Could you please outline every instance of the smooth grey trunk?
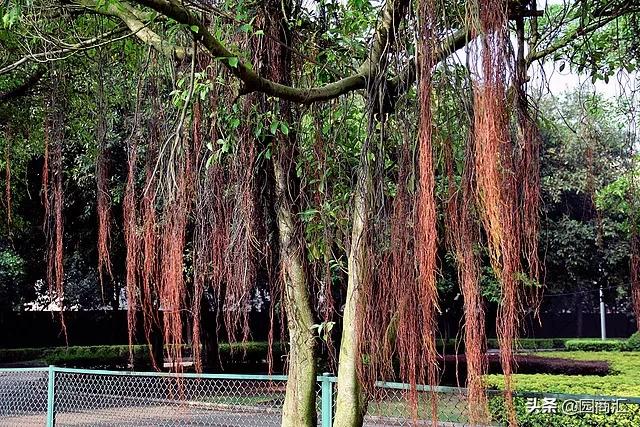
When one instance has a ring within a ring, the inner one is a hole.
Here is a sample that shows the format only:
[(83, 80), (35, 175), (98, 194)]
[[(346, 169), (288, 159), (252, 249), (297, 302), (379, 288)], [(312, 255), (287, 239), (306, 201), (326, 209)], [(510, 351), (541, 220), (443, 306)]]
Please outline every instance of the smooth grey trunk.
[(366, 269), (366, 243), (365, 228), (371, 184), (371, 173), (366, 154), (363, 155), (354, 198), (354, 204), (351, 245), (348, 260), (348, 284), (343, 316), (343, 326), (338, 366), (337, 399), (336, 410), (333, 427), (362, 427), (364, 415), (366, 411), (366, 401), (363, 394), (357, 371), (358, 357), (358, 318)]

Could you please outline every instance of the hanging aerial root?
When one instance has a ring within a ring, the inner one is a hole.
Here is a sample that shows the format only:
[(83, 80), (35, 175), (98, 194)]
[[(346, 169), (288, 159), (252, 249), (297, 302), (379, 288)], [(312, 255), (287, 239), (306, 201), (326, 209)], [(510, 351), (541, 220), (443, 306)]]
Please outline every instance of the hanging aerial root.
[(640, 332), (640, 207), (637, 182), (638, 178), (638, 166), (637, 161), (634, 157), (629, 178), (629, 184), (627, 197), (629, 208), (629, 219), (631, 232), (630, 235), (630, 271), (631, 293), (637, 328)]
[(10, 227), (12, 222), (12, 203), (11, 180), (11, 135), (9, 130), (7, 136), (5, 140), (6, 143), (4, 152), (5, 168), (5, 200), (6, 216), (7, 226)]
[[(480, 266), (475, 247), (479, 242), (479, 235), (472, 212), (474, 212), (473, 185), (473, 161), (465, 162), (462, 180), (462, 188), (458, 189), (455, 181), (452, 142), (448, 141), (445, 147), (445, 158), (448, 186), (448, 195), (445, 216), (445, 224), (447, 243), (455, 257), (459, 284), (463, 296), (464, 316), (464, 338), (467, 373), (466, 384), (468, 391), (469, 422), (473, 425), (484, 425), (489, 419), (487, 400), (483, 378), (487, 371), (485, 324), (485, 315), (480, 283)], [(473, 138), (469, 138), (465, 152), (465, 159), (473, 159)]]
[(638, 224), (634, 224), (632, 227), (631, 240), (630, 273), (632, 296), (632, 301), (634, 309), (634, 313), (636, 318), (636, 326), (639, 331), (640, 329), (640, 237), (638, 231)]
[(65, 135), (64, 126), (64, 100), (61, 94), (62, 83), (60, 77), (56, 75), (53, 80), (54, 86), (49, 93), (47, 109), (48, 113), (44, 119), (45, 137), (44, 162), (42, 180), (42, 195), (45, 214), (44, 223), (44, 229), (47, 242), (47, 272), (46, 276), (52, 303), (57, 303), (60, 315), (62, 331), (67, 341), (66, 325), (64, 321), (64, 261), (63, 235), (64, 231), (63, 214), (64, 195), (63, 190), (63, 147)]
[[(435, 2), (431, 0), (423, 0), (419, 2), (418, 17), (418, 91), (419, 115), (417, 148), (418, 154), (418, 184), (415, 216), (416, 226), (415, 251), (418, 268), (418, 295), (419, 307), (422, 312), (422, 332), (415, 336), (423, 336), (420, 352), (424, 360), (420, 365), (426, 366), (428, 385), (435, 386), (438, 382), (436, 338), (438, 305), (437, 272), (437, 216), (435, 196), (435, 174), (432, 113), (431, 99), (432, 93), (432, 74), (435, 63), (436, 33)], [(437, 425), (438, 417), (435, 391), (431, 396), (433, 421)]]
[(96, 138), (98, 146), (98, 152), (96, 161), (97, 207), (98, 229), (97, 247), (98, 273), (103, 300), (104, 300), (104, 273), (106, 272), (113, 282), (113, 277), (110, 256), (111, 220), (111, 207), (109, 191), (109, 150), (107, 144), (107, 121), (105, 116), (107, 109), (107, 105), (104, 87), (104, 58), (101, 57), (103, 52), (100, 48), (97, 53), (100, 57), (98, 61), (97, 99), (96, 108)]
[(128, 310), (127, 312), (128, 334), (130, 357), (130, 361), (133, 365), (133, 347), (136, 328), (137, 313), (139, 305), (137, 273), (138, 263), (138, 253), (140, 246), (137, 230), (136, 207), (136, 191), (135, 186), (137, 151), (137, 145), (134, 138), (130, 138), (128, 142), (127, 178), (123, 204), (123, 227), (126, 250), (125, 269), (126, 294)]
[(497, 333), (505, 386), (505, 400), (509, 424), (515, 426), (517, 422), (513, 400), (513, 387), (512, 382), (514, 345), (518, 329), (519, 279), (521, 272), (521, 237), (518, 196), (518, 183), (508, 125), (508, 114), (505, 108), (507, 100), (506, 92), (507, 80), (506, 75), (509, 65), (507, 17), (507, 1), (478, 1), (477, 9), (480, 26), (477, 30), (481, 35), (481, 64), (478, 80), (474, 89), (474, 100), (475, 174), (477, 185), (477, 196), (481, 219), (487, 235), (490, 262), (501, 286), (501, 296), (497, 320)]

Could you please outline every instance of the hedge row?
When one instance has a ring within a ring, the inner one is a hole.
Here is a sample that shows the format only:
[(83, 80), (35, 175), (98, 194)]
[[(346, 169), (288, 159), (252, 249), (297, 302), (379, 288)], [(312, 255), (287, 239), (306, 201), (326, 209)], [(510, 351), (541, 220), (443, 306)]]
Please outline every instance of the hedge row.
[[(104, 346), (79, 346), (43, 348), (0, 349), (0, 363), (15, 363), (36, 360), (49, 365), (76, 367), (126, 367), (130, 362), (129, 345), (106, 345)], [(231, 343), (223, 343), (219, 344), (219, 355), (222, 365), (239, 364), (247, 364), (266, 363), (268, 355), (268, 343), (264, 342)], [(132, 349), (134, 358), (134, 366), (139, 367), (150, 367), (150, 356), (149, 347), (145, 345), (134, 345)], [(273, 345), (273, 361), (279, 361), (285, 352), (286, 347), (283, 343), (277, 342)], [(183, 350), (186, 355), (191, 352), (191, 347), (184, 345)]]
[[(119, 366), (129, 364), (129, 347), (124, 345), (106, 346), (39, 348), (0, 349), (0, 363), (13, 363), (34, 360), (40, 360), (50, 364), (65, 366)], [(535, 339), (524, 338), (517, 341), (517, 348), (523, 350), (541, 350), (566, 349), (572, 351), (640, 351), (640, 334), (636, 333), (626, 340), (568, 339), (569, 338)], [(219, 347), (220, 359), (223, 364), (235, 364), (266, 363), (268, 348), (268, 342), (221, 343)], [(439, 349), (446, 354), (464, 353), (464, 345), (450, 338), (449, 340), (439, 340)], [(134, 356), (134, 363), (141, 365), (147, 364), (150, 358), (147, 346), (136, 344), (133, 348)], [(284, 343), (275, 343), (273, 349), (273, 359), (277, 363), (287, 351)], [(498, 344), (496, 339), (488, 339), (488, 348), (497, 348)], [(183, 346), (186, 353), (190, 352), (190, 346)]]
[[(562, 412), (563, 404), (562, 400), (555, 401), (556, 407), (556, 413), (545, 413), (541, 411), (529, 411), (526, 402), (526, 398), (514, 398), (518, 423), (519, 427), (631, 427), (640, 426), (640, 405), (632, 404), (620, 404), (617, 412), (605, 413), (578, 413), (574, 414)], [(501, 425), (508, 425), (508, 420), (503, 397), (494, 396), (489, 398), (489, 408), (493, 421)]]
[(575, 339), (567, 340), (565, 344), (567, 350), (572, 351), (585, 351), (590, 352), (613, 351), (640, 351), (640, 333), (636, 332), (629, 339), (607, 339), (603, 340), (599, 339)]
[[(515, 359), (516, 371), (520, 374), (541, 374), (564, 375), (590, 375), (605, 376), (610, 373), (610, 366), (607, 361), (597, 360), (579, 360), (556, 357), (544, 357), (528, 354), (516, 354)], [(467, 361), (465, 355), (447, 355), (440, 358), (445, 364), (445, 370), (456, 372), (459, 377), (466, 376), (466, 365)], [(499, 354), (492, 353), (487, 356), (489, 374), (498, 374), (502, 373), (502, 366)]]

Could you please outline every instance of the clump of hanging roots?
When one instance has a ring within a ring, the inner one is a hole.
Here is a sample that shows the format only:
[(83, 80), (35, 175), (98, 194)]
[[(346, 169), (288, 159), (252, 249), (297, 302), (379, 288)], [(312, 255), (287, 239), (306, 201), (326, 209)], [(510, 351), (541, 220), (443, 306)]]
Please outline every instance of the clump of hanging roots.
[[(418, 268), (418, 307), (422, 312), (419, 328), (412, 338), (422, 337), (422, 348), (417, 352), (425, 359), (416, 366), (426, 366), (428, 384), (432, 386), (438, 385), (437, 352), (435, 340), (437, 328), (438, 298), (437, 279), (437, 214), (435, 196), (435, 172), (431, 96), (432, 98), (432, 75), (435, 64), (436, 35), (435, 2), (431, 0), (421, 0), (419, 4), (418, 17), (417, 62), (419, 119), (418, 126), (417, 154), (418, 158), (417, 175), (418, 180), (415, 219), (415, 251)], [(432, 392), (431, 396), (433, 421), (437, 425), (436, 393)], [(417, 316), (408, 315), (415, 321)], [(401, 313), (406, 309), (401, 308)]]
[(6, 143), (4, 152), (5, 168), (5, 203), (7, 226), (10, 227), (12, 222), (12, 203), (11, 180), (11, 161), (10, 157), (11, 149), (11, 130), (9, 129), (6, 133), (5, 143)]
[(480, 217), (487, 235), (490, 262), (501, 286), (501, 298), (498, 312), (497, 333), (500, 350), (500, 358), (504, 376), (506, 407), (510, 426), (517, 424), (513, 402), (513, 387), (512, 382), (514, 345), (518, 330), (519, 292), (519, 277), (521, 273), (521, 234), (518, 204), (518, 183), (508, 125), (509, 119), (505, 106), (507, 102), (507, 71), (510, 66), (508, 48), (508, 2), (502, 1), (477, 1), (476, 31), (480, 33), (480, 67), (474, 91), (474, 131), (475, 145), (474, 166)]
[[(384, 208), (384, 190), (379, 190), (385, 179), (383, 150), (376, 151), (370, 193), (366, 195), (370, 212), (379, 212), (374, 219), (367, 218), (364, 235), (366, 239), (367, 257), (361, 292), (363, 296), (358, 334), (360, 354), (367, 354), (367, 363), (360, 366), (360, 375), (368, 392), (376, 393), (372, 382), (381, 375), (386, 378), (395, 378), (394, 359), (398, 361), (398, 373), (401, 380), (410, 384), (407, 397), (413, 419), (417, 419), (420, 400), (417, 385), (426, 383), (434, 387), (438, 382), (438, 357), (435, 339), (437, 328), (438, 301), (437, 282), (437, 214), (435, 196), (435, 173), (431, 100), (433, 68), (435, 64), (435, 7), (433, 1), (420, 2), (418, 13), (418, 139), (413, 142), (407, 121), (397, 121), (397, 132), (402, 138), (397, 157), (398, 171), (394, 179), (396, 191), (388, 215)], [(380, 139), (379, 148), (386, 144), (385, 128), (390, 125), (384, 112), (376, 110), (379, 101), (384, 99), (384, 85), (377, 86), (375, 81), (370, 92), (369, 130), (362, 156), (369, 156), (375, 142)], [(437, 424), (437, 402), (433, 391), (430, 397), (432, 420)], [(361, 164), (371, 168), (368, 162), (361, 160)]]
[(63, 237), (64, 228), (63, 219), (63, 205), (64, 201), (63, 186), (63, 147), (65, 135), (64, 113), (65, 109), (63, 92), (64, 84), (60, 75), (56, 72), (52, 81), (52, 87), (46, 100), (47, 104), (44, 128), (45, 132), (44, 149), (44, 160), (42, 178), (42, 194), (45, 217), (44, 222), (44, 230), (47, 242), (46, 256), (47, 260), (47, 280), (50, 296), (59, 306), (62, 329), (66, 339), (66, 326), (63, 315), (64, 307), (64, 290)]
[[(202, 371), (201, 334), (201, 311), (205, 290), (211, 289), (217, 312), (223, 295), (223, 289), (227, 266), (225, 256), (228, 245), (229, 232), (228, 221), (228, 205), (225, 195), (226, 187), (226, 176), (222, 156), (215, 156), (210, 163), (208, 157), (204, 156), (196, 161), (200, 177), (196, 182), (195, 219), (193, 239), (193, 296), (192, 309), (194, 314), (192, 335), (194, 363), (197, 371)], [(207, 129), (202, 122), (202, 107), (198, 102), (194, 109), (193, 133), (195, 147), (200, 146), (200, 138), (207, 138), (211, 141), (217, 141), (219, 137), (217, 115), (213, 115)], [(208, 98), (208, 111), (217, 111), (219, 100), (219, 86), (215, 85)], [(208, 71), (210, 80), (215, 81), (214, 69), (209, 66)]]
[(137, 313), (140, 306), (141, 297), (138, 291), (139, 283), (139, 277), (143, 275), (139, 270), (140, 251), (142, 244), (138, 231), (136, 188), (137, 160), (138, 156), (138, 141), (140, 133), (140, 111), (143, 99), (141, 95), (143, 83), (146, 81), (141, 77), (138, 82), (136, 102), (131, 134), (127, 140), (127, 175), (123, 203), (123, 231), (126, 250), (125, 263), (125, 285), (128, 310), (127, 315), (130, 362), (133, 366), (133, 351), (134, 339), (137, 326)]
[[(233, 191), (233, 205), (230, 217), (231, 221), (229, 232), (226, 260), (228, 267), (226, 271), (224, 299), (224, 318), (230, 342), (238, 341), (238, 330), (242, 333), (242, 341), (247, 340), (249, 333), (249, 320), (247, 308), (249, 304), (251, 292), (254, 286), (257, 272), (257, 259), (256, 255), (258, 244), (256, 240), (258, 211), (255, 172), (257, 154), (251, 126), (246, 122), (238, 130), (238, 145), (230, 166), (230, 180)], [(255, 96), (249, 96), (253, 99), (245, 99), (242, 104), (243, 116), (248, 117), (252, 115), (252, 106)]]
[(107, 124), (105, 114), (107, 109), (105, 100), (104, 85), (103, 61), (99, 60), (99, 69), (96, 111), (97, 116), (96, 131), (96, 137), (98, 145), (98, 152), (96, 163), (97, 203), (98, 231), (97, 246), (98, 272), (101, 289), (104, 299), (104, 286), (103, 275), (105, 271), (112, 280), (113, 278), (109, 250), (111, 226), (111, 212), (109, 192), (109, 156), (107, 144)]
[[(637, 330), (640, 330), (640, 199), (638, 193), (638, 181), (640, 172), (638, 169), (638, 154), (634, 149), (633, 144), (636, 140), (636, 128), (630, 133), (632, 161), (630, 167), (628, 190), (627, 196), (629, 209), (630, 235), (630, 276), (632, 303), (636, 319)], [(632, 116), (630, 122), (635, 124), (635, 116)]]
[(474, 203), (473, 138), (468, 138), (464, 158), (466, 159), (462, 177), (461, 188), (458, 187), (454, 173), (455, 167), (451, 140), (445, 143), (444, 152), (448, 190), (445, 217), (446, 240), (455, 257), (459, 285), (463, 295), (465, 356), (467, 363), (467, 377), (469, 420), (472, 425), (482, 425), (488, 421), (487, 400), (483, 376), (487, 370), (485, 323), (484, 305), (480, 285), (480, 263), (475, 247), (480, 241), (479, 231), (473, 213), (475, 209)]
[[(638, 229), (638, 221), (636, 217), (631, 225), (630, 260), (630, 276), (632, 296), (632, 301), (636, 318), (636, 324), (639, 331), (640, 329), (640, 237)], [(637, 214), (633, 214), (632, 215), (637, 216)]]

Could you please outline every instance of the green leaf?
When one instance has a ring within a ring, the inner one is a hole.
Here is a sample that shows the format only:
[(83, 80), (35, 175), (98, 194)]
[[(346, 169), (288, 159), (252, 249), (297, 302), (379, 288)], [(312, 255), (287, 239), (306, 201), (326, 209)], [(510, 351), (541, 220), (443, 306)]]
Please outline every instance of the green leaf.
[(191, 25), (190, 27), (191, 31), (197, 34), (199, 33), (199, 27), (196, 25)]
[(281, 132), (285, 135), (288, 135), (289, 133), (289, 128), (286, 122), (280, 122), (280, 128)]
[(239, 63), (239, 59), (236, 57), (230, 57), (226, 60), (228, 60), (229, 67), (230, 66), (234, 68), (236, 68), (237, 67)]
[(275, 134), (279, 126), (279, 122), (277, 121), (272, 121), (270, 126), (270, 130), (271, 134)]

